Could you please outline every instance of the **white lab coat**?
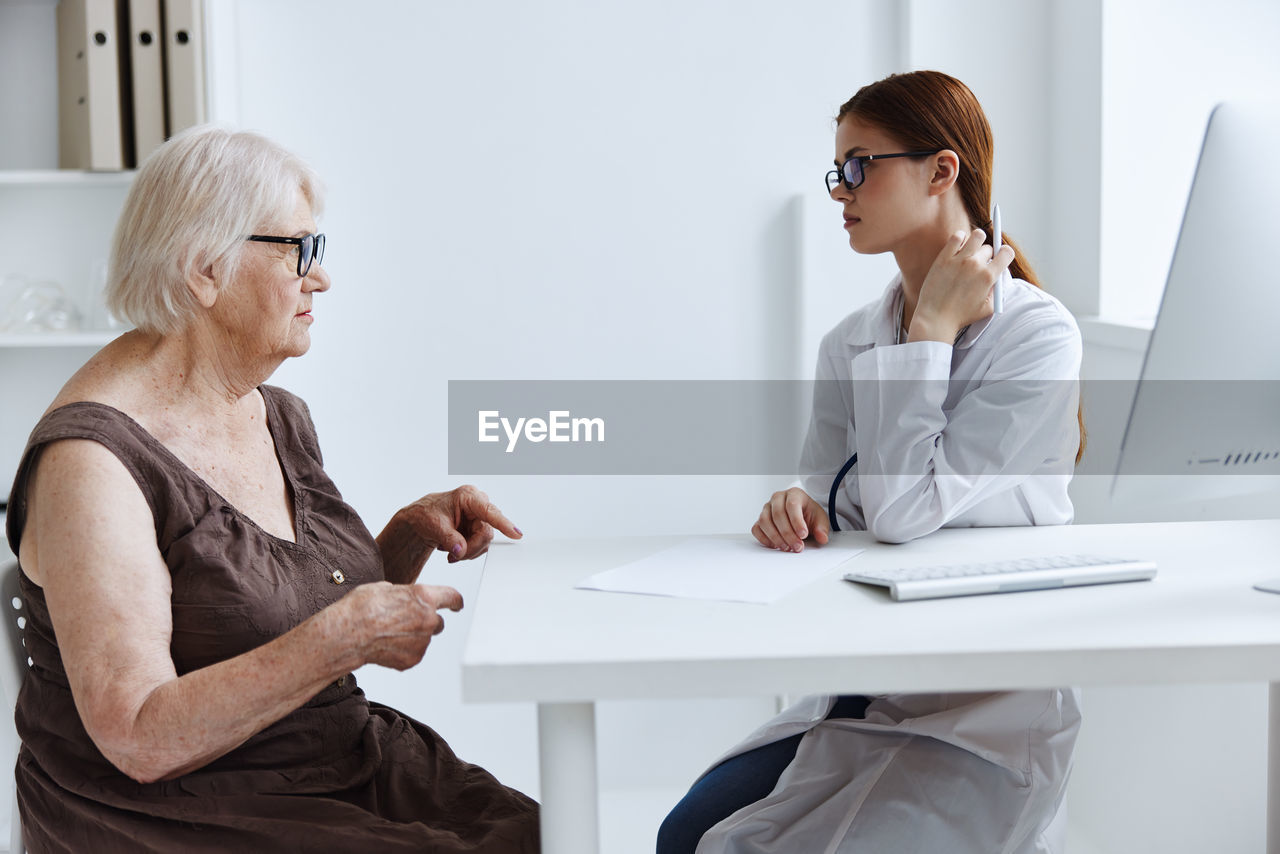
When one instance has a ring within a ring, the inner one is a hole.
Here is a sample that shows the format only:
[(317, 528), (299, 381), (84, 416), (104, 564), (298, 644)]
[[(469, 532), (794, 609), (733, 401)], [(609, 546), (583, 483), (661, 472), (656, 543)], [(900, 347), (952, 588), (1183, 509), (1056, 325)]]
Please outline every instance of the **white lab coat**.
[[(824, 337), (818, 359), (814, 410), (802, 457), (802, 484), (826, 508), (831, 479), (852, 452), (860, 453), (836, 500), (842, 529), (870, 529), (879, 540), (901, 543), (944, 527), (1067, 524), (1074, 515), (1067, 491), (1079, 438), (1076, 417), (1081, 346), (1076, 322), (1056, 299), (1022, 280), (1006, 278), (1004, 313), (968, 327), (953, 347), (939, 342), (894, 343), (902, 281), (896, 277), (880, 300), (853, 313)], [(719, 761), (803, 731), (796, 757), (768, 797), (729, 816), (704, 835), (696, 854), (871, 853), (1026, 854), (1062, 851), (1065, 814), (1062, 801), (1080, 716), (1074, 688), (993, 693), (890, 695), (873, 699), (863, 720), (824, 720), (835, 698), (808, 697), (761, 727)]]

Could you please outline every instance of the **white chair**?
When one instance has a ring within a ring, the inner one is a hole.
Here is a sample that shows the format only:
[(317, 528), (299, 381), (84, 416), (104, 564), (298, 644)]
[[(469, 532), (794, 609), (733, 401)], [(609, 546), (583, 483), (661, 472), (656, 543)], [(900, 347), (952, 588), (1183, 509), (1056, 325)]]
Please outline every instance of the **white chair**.
[[(0, 608), (3, 612), (3, 641), (8, 649), (8, 655), (0, 655), (0, 687), (3, 691), (11, 724), (18, 694), (30, 662), (25, 646), (23, 632), (26, 622), (26, 608), (20, 592), (18, 563), (11, 561), (0, 565)], [(7, 741), (0, 753), (0, 773), (7, 771), (10, 787), (14, 786), (13, 776), (19, 742), (16, 730), (0, 726), (0, 733), (7, 733)], [(13, 854), (24, 852), (18, 803), (15, 788), (12, 799), (9, 850)]]

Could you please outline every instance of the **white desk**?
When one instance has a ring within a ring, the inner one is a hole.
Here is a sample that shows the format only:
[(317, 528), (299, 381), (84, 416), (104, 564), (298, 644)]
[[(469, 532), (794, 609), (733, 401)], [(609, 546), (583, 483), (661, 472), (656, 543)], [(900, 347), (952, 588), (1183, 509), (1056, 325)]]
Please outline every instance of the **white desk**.
[(466, 701), (534, 701), (538, 703), (544, 850), (558, 854), (597, 852), (594, 702), (600, 699), (730, 697), (771, 694), (1002, 690), (1102, 684), (1271, 682), (1268, 824), (1268, 852), (1280, 854), (1280, 595), (1255, 592), (1251, 584), (1280, 575), (1280, 521), (1142, 524), (945, 530), (906, 545), (880, 545), (863, 532), (842, 534), (868, 549), (854, 560), (860, 567), (904, 566), (1081, 552), (1155, 559), (1159, 571), (1155, 581), (897, 604), (879, 590), (842, 582), (840, 569), (770, 606), (672, 599), (571, 589), (585, 576), (668, 547), (672, 538), (536, 540), (494, 545), (488, 559), (463, 660), (463, 696)]

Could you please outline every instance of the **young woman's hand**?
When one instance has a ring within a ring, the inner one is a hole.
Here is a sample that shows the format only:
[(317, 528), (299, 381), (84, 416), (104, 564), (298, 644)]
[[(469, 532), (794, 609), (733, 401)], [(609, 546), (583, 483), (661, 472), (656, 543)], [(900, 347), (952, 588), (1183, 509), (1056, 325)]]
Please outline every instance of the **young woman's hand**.
[(826, 511), (802, 489), (793, 487), (787, 490), (776, 492), (764, 506), (758, 519), (751, 529), (753, 535), (763, 546), (793, 552), (801, 552), (804, 547), (804, 540), (811, 536), (818, 545), (827, 544), (831, 526)]
[(991, 247), (983, 242), (986, 236), (980, 228), (967, 232), (955, 232), (949, 239), (933, 263), (921, 287), (921, 293), (910, 325), (908, 341), (934, 340), (951, 344), (962, 327), (992, 315), (992, 288), (1014, 259), (1014, 250), (1006, 244), (993, 256)]

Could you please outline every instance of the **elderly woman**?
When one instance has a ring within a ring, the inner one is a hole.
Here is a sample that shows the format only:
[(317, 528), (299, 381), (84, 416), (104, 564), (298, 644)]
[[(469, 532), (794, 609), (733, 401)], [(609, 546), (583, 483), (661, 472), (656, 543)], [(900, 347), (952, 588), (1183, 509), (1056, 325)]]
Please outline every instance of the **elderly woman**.
[(375, 539), (326, 475), (308, 410), (300, 399), (264, 383), (285, 359), (308, 352), (314, 297), (330, 287), (315, 219), (321, 207), (319, 182), (303, 162), (261, 136), (204, 127), (170, 140), (139, 170), (114, 237), (108, 304), (138, 327), (98, 352), (64, 387), (30, 437), (12, 493), (8, 532), (30, 608), (25, 640), (33, 663), (16, 706), (21, 747), (17, 783), (27, 847), (36, 852), (182, 851), (521, 852), (538, 850), (537, 806), (478, 767), (459, 761), (440, 737), (421, 723), (366, 699), (350, 672), (370, 662), (403, 670), (416, 664), (443, 623), (438, 611), (463, 606), (457, 590), (414, 584), (430, 553), (440, 548), (451, 562), (484, 553), (495, 528), (514, 538), (521, 532), (471, 486), (427, 496), (398, 511)]

